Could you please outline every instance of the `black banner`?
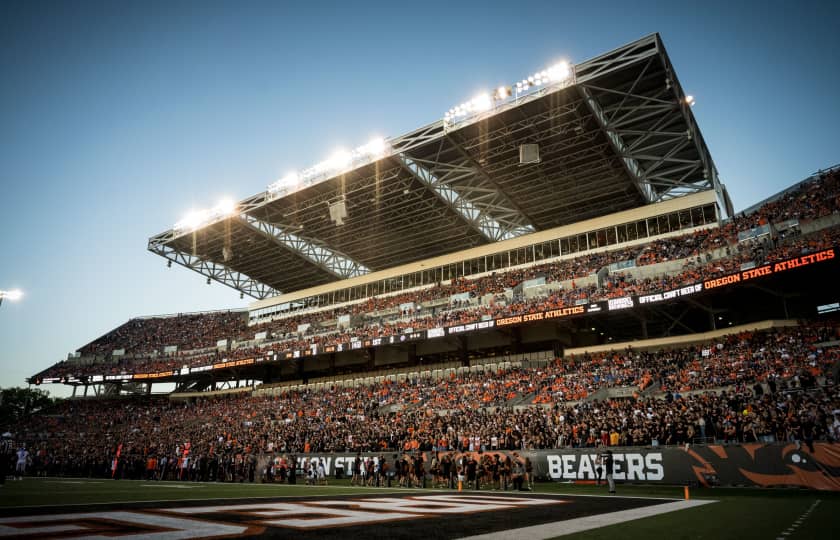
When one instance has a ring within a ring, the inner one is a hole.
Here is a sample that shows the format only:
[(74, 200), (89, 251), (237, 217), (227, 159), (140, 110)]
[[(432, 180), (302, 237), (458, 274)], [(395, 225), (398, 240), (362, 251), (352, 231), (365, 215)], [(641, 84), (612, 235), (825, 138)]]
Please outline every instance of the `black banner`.
[[(683, 447), (611, 447), (614, 463), (614, 479), (619, 482), (676, 485), (783, 487), (798, 487), (822, 490), (840, 490), (840, 446), (826, 443), (815, 443), (812, 449), (805, 445), (798, 446), (793, 443), (755, 443), (732, 445), (706, 445)], [(530, 460), (535, 479), (577, 483), (593, 483), (597, 476), (598, 458), (606, 449), (585, 448), (549, 450), (520, 451), (494, 450), (483, 452), (439, 452), (439, 457), (449, 453), (455, 460), (470, 456), (480, 462), (488, 456), (510, 456), (521, 461)], [(327, 476), (334, 476), (339, 469), (344, 477), (351, 474), (355, 454), (350, 453), (303, 454), (296, 456), (297, 468), (301, 470), (306, 459), (315, 467), (322, 459)], [(377, 453), (361, 453), (363, 461), (385, 459), (392, 471), (396, 459), (404, 454), (391, 452)], [(262, 455), (258, 462), (258, 470), (262, 471), (281, 454)], [(428, 475), (433, 452), (411, 452), (409, 456), (421, 456), (426, 464), (425, 469)]]

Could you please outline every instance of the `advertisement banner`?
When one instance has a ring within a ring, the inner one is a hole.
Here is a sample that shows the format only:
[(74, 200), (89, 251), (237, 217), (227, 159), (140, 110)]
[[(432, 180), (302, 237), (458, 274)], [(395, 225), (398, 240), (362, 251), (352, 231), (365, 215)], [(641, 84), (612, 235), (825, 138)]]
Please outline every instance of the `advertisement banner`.
[[(614, 479), (619, 482), (676, 485), (785, 487), (809, 488), (819, 490), (840, 490), (840, 446), (827, 443), (814, 443), (812, 448), (794, 443), (753, 443), (726, 445), (703, 445), (686, 447), (611, 447), (614, 464)], [(473, 456), (479, 463), (496, 456), (530, 461), (535, 479), (575, 483), (596, 482), (598, 466), (602, 463), (598, 458), (606, 453), (606, 448), (554, 449), (552, 450), (489, 450), (482, 452), (439, 452), (438, 456), (451, 455), (456, 462)], [(293, 456), (301, 470), (304, 460), (316, 465), (323, 460), (327, 476), (350, 475), (356, 453), (301, 454)], [(384, 459), (392, 470), (396, 460), (405, 455), (415, 457), (420, 455), (426, 464), (425, 469), (429, 474), (433, 452), (413, 452), (406, 454), (385, 451), (381, 453), (361, 453), (362, 461), (374, 460), (375, 464)], [(276, 454), (261, 455), (258, 461), (258, 471), (262, 471), (274, 458)]]

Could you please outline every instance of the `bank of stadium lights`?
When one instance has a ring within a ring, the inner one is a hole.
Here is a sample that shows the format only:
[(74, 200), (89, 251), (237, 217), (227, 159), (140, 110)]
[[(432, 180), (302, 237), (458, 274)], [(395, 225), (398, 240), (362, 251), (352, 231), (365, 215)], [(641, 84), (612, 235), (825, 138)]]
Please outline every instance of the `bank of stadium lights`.
[(5, 298), (11, 301), (16, 301), (20, 300), (23, 296), (23, 292), (18, 289), (14, 289), (10, 290), (0, 290), (0, 306)]
[(267, 191), (273, 196), (280, 196), (314, 184), (319, 181), (374, 161), (386, 155), (391, 148), (385, 139), (377, 137), (365, 144), (351, 151), (340, 149), (334, 152), (329, 158), (306, 169), (289, 173), (267, 187)]
[(444, 121), (448, 124), (455, 123), (475, 114), (487, 111), (500, 104), (509, 100), (516, 100), (544, 86), (569, 82), (573, 74), (572, 66), (568, 62), (562, 61), (544, 70), (535, 73), (511, 86), (501, 86), (495, 90), (493, 94), (481, 93), (474, 98), (451, 109), (444, 114)]
[(482, 93), (471, 100), (461, 104), (449, 110), (445, 115), (445, 119), (449, 120), (462, 118), (477, 112), (481, 112), (489, 110), (493, 107), (493, 100), (490, 95), (486, 93)]
[(223, 198), (212, 209), (207, 209), (193, 210), (189, 212), (179, 221), (173, 227), (179, 231), (194, 231), (209, 223), (234, 215), (237, 211), (237, 205), (235, 201), (229, 198)]
[(692, 95), (689, 95), (685, 96), (684, 101), (689, 107), (693, 107), (695, 104), (695, 99)]

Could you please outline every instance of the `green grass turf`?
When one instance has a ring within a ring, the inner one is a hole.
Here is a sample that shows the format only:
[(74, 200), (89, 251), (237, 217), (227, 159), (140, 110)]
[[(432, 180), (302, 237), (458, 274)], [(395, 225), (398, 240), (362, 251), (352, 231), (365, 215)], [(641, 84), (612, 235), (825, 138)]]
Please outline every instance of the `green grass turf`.
[(365, 493), (378, 494), (389, 493), (387, 489), (351, 487), (346, 481), (323, 487), (319, 486), (269, 484), (168, 482), (97, 479), (50, 478), (26, 478), (21, 481), (6, 480), (6, 486), (0, 489), (0, 507), (46, 506), (103, 503), (118, 503), (156, 501), (201, 500), (329, 495), (340, 495)]
[[(830, 538), (835, 536), (840, 520), (840, 493), (797, 490), (782, 490), (739, 488), (726, 488), (708, 489), (696, 488), (690, 490), (690, 497), (698, 499), (711, 499), (719, 502), (711, 504), (592, 530), (558, 538), (580, 540), (610, 539), (647, 540), (658, 538), (679, 539), (778, 539), (817, 500), (822, 501), (801, 524), (784, 538), (788, 540)], [(649, 486), (619, 486), (617, 495), (637, 496), (682, 497), (684, 488)], [(573, 494), (603, 494), (603, 490), (592, 486), (573, 486), (558, 484), (545, 491)]]
[[(691, 489), (691, 498), (714, 499), (716, 503), (562, 537), (570, 539), (645, 539), (658, 538), (681, 539), (713, 539), (736, 538), (746, 540), (762, 538), (777, 539), (819, 498), (820, 502), (800, 525), (786, 536), (786, 540), (832, 537), (840, 520), (840, 494), (799, 490), (742, 489), (730, 488), (703, 489)], [(65, 478), (27, 479), (20, 481), (8, 480), (0, 492), (0, 507), (62, 506), (73, 504), (288, 497), (399, 493), (409, 491), (404, 489), (368, 488), (351, 487), (348, 480), (332, 481), (327, 487), (250, 484), (236, 484), (91, 480)], [(683, 498), (683, 488), (664, 486), (618, 486), (618, 496)], [(554, 483), (536, 485), (536, 493), (579, 495), (606, 495), (605, 488)], [(526, 523), (515, 523), (512, 527), (526, 527)]]

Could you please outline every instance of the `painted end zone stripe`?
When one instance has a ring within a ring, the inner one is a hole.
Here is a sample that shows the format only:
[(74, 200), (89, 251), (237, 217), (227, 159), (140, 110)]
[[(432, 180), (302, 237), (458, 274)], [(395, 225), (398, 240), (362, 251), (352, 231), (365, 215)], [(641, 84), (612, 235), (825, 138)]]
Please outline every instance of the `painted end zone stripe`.
[(459, 540), (506, 540), (512, 538), (527, 538), (531, 540), (543, 540), (585, 531), (676, 511), (697, 507), (716, 502), (712, 500), (685, 500), (648, 507), (638, 508), (603, 514), (514, 529), (462, 538)]

